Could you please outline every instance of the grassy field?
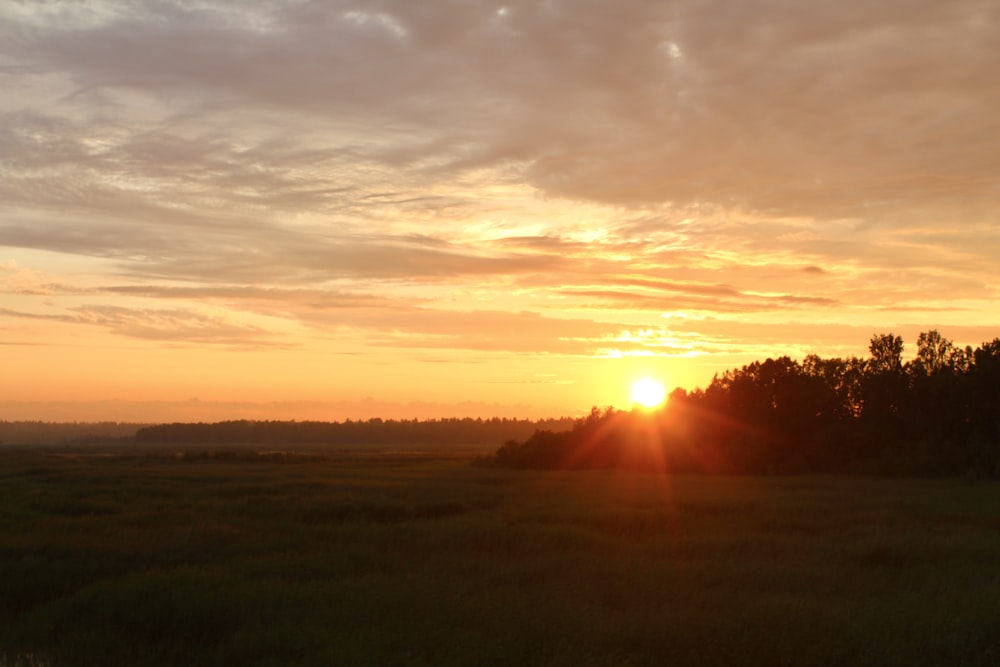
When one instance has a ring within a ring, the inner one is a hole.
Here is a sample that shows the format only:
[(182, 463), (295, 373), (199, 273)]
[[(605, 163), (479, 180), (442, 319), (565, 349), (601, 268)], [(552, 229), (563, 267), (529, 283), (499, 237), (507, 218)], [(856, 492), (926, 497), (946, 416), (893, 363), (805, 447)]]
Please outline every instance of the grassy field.
[(308, 456), (222, 452), (215, 455), (0, 447), (0, 667), (75, 665), (988, 665), (1000, 664), (1000, 485), (993, 483), (812, 478), (669, 477), (618, 472), (520, 472), (470, 467), (470, 455), (436, 452), (312, 453)]

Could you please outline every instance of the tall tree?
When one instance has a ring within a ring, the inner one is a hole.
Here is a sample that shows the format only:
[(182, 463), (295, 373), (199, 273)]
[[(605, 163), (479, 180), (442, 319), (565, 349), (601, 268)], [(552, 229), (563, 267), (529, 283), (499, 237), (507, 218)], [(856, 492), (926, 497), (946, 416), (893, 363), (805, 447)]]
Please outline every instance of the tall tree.
[(871, 354), (870, 365), (872, 371), (876, 373), (888, 373), (901, 372), (903, 368), (902, 355), (904, 347), (902, 337), (890, 334), (877, 334), (872, 337), (869, 348)]
[(933, 375), (947, 370), (951, 370), (960, 350), (956, 349), (951, 340), (945, 338), (936, 330), (930, 330), (919, 334), (917, 345), (918, 346), (917, 355), (913, 366), (920, 372), (927, 375)]

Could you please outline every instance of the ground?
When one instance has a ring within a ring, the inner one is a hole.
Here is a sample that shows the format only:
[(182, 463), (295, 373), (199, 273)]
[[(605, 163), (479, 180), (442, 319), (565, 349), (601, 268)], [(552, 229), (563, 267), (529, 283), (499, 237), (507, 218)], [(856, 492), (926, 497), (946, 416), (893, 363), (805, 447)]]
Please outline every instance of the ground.
[(683, 477), (608, 471), (530, 472), (476, 468), (462, 450), (338, 450), (260, 455), (250, 450), (104, 450), (89, 448), (0, 447), (0, 665), (277, 665), (381, 664), (414, 665), (724, 665), (745, 664), (992, 665), (1000, 661), (1000, 484), (986, 482), (797, 477)]

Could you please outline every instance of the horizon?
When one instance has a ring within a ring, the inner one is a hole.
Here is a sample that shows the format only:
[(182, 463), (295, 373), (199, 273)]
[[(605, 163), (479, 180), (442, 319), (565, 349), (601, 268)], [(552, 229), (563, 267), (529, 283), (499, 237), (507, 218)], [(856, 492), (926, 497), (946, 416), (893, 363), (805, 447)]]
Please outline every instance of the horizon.
[[(240, 420), (261, 421), (323, 421), (328, 422), (361, 421), (376, 419), (398, 420), (483, 419), (500, 418), (534, 421), (554, 419), (580, 419), (595, 410), (642, 411), (666, 407), (671, 400), (666, 388), (652, 376), (644, 376), (631, 386), (632, 396), (628, 402), (619, 405), (594, 403), (587, 407), (556, 414), (525, 404), (507, 404), (464, 401), (457, 403), (436, 403), (421, 401), (389, 403), (368, 396), (358, 400), (269, 402), (207, 401), (194, 397), (184, 400), (164, 400), (136, 401), (113, 398), (93, 401), (36, 402), (0, 401), (0, 422), (92, 423), (109, 422), (124, 424), (158, 424), (174, 422), (216, 422)], [(636, 387), (648, 384), (664, 391), (650, 404), (636, 397)], [(905, 340), (901, 360), (907, 365), (917, 359), (916, 346), (908, 347)], [(977, 350), (981, 346), (961, 344), (942, 335), (943, 340), (958, 350), (966, 349)], [(687, 391), (708, 389), (706, 385), (692, 388), (678, 387)], [(735, 367), (720, 372), (741, 370)], [(858, 355), (843, 358), (867, 358)], [(804, 360), (792, 358), (797, 364)], [(758, 358), (751, 363), (765, 361)]]
[[(482, 419), (501, 418), (535, 421), (550, 419), (579, 418), (585, 411), (557, 415), (543, 413), (533, 406), (490, 404), (472, 402), (452, 403), (431, 403), (416, 401), (405, 403), (386, 403), (367, 397), (356, 401), (246, 402), (203, 401), (196, 398), (177, 401), (134, 401), (114, 399), (95, 401), (34, 403), (0, 402), (0, 422), (96, 423), (109, 422), (124, 424), (156, 424), (177, 422), (268, 421), (321, 421), (325, 422), (362, 421), (373, 419), (400, 420)], [(7, 415), (21, 415), (12, 418)]]
[(1000, 113), (1000, 9), (969, 0), (776, 8), (763, 0), (665, 3), (383, 2), (285, 0), (254, 7), (214, 0), (192, 6), (153, 2), (0, 2), (0, 201), (0, 421), (49, 414), (40, 421), (116, 421), (115, 413), (154, 423), (157, 415), (200, 415), (202, 419), (326, 419), (577, 416), (596, 406), (630, 407), (630, 386), (644, 376), (687, 391), (708, 385), (713, 375), (768, 357), (864, 357), (872, 334), (901, 334), (910, 358), (919, 332), (936, 329), (963, 348), (1000, 336)]

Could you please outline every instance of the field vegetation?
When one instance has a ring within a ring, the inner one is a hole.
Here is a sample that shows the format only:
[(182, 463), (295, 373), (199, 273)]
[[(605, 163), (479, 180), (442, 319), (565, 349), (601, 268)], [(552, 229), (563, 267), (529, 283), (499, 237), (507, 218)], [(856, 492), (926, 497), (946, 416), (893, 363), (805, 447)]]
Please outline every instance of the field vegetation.
[(69, 665), (738, 665), (994, 665), (1000, 663), (1000, 484), (957, 480), (898, 480), (804, 476), (657, 475), (624, 470), (520, 471), (468, 465), (474, 451), (415, 449), (262, 450), (245, 448), (0, 447), (0, 666)]

